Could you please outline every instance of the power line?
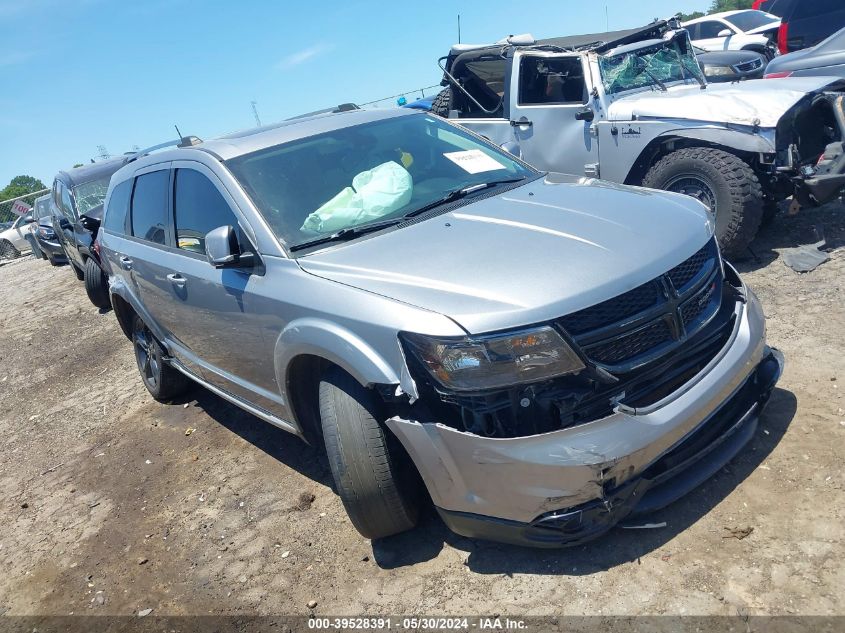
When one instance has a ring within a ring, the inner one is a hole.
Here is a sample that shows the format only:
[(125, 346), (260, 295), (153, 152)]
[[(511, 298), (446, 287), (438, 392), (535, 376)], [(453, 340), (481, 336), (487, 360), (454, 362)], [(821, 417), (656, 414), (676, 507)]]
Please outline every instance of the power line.
[(410, 93), (414, 93), (419, 91), (424, 98), (425, 96), (423, 91), (440, 86), (440, 84), (435, 84), (433, 85), (406, 91), (398, 94), (375, 100), (363, 103), (358, 104), (356, 105), (363, 106), (370, 105), (376, 103), (401, 97), (406, 95)]

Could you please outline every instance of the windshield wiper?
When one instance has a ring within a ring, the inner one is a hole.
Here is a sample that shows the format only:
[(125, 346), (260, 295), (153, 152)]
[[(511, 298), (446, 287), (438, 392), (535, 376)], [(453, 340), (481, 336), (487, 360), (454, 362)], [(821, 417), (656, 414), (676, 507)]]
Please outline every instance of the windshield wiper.
[(417, 216), (427, 211), (462, 198), (471, 193), (501, 185), (521, 182), (527, 178), (523, 177), (521, 178), (505, 179), (476, 184), (457, 189), (450, 192), (441, 198), (405, 214), (404, 218), (409, 218)]
[(395, 218), (390, 220), (343, 228), (331, 234), (291, 246), (288, 248), (292, 252), (319, 245), (336, 241), (344, 241), (397, 224), (404, 218)]
[(666, 92), (667, 88), (664, 82), (651, 72), (647, 67), (643, 67), (643, 72), (647, 74), (652, 80), (654, 80), (661, 90), (661, 91)]

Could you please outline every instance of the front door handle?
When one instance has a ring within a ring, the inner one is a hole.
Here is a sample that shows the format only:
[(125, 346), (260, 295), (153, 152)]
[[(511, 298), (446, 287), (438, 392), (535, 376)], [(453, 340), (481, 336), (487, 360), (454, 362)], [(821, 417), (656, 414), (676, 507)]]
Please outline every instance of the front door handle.
[(186, 282), (186, 278), (179, 273), (172, 273), (167, 275), (167, 279), (174, 285), (180, 287), (184, 286)]
[(131, 258), (125, 256), (121, 256), (119, 261), (121, 266), (124, 270), (131, 270), (133, 262)]
[(511, 127), (520, 127), (525, 126), (529, 127), (533, 126), (533, 122), (529, 120), (524, 116), (517, 120), (516, 121), (512, 120), (510, 122)]

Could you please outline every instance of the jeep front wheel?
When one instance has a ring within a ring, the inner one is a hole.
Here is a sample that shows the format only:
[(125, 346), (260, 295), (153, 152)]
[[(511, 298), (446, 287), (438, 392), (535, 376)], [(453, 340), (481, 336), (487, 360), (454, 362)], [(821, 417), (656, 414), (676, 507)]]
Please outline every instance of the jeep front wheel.
[(728, 257), (735, 257), (742, 254), (753, 240), (761, 224), (763, 213), (763, 195), (760, 183), (752, 168), (737, 156), (721, 150), (710, 148), (685, 148), (666, 155), (649, 169), (642, 182), (643, 186), (686, 194), (698, 199), (712, 209), (716, 217), (716, 236), (723, 252)]
[(382, 538), (411, 529), (416, 525), (419, 511), (420, 484), (409, 458), (398, 441), (380, 422), (378, 401), (374, 393), (364, 387), (348, 373), (336, 367), (327, 371), (319, 385), (319, 406), (324, 440), (329, 462), (339, 496), (353, 525), (364, 537), (372, 539)]

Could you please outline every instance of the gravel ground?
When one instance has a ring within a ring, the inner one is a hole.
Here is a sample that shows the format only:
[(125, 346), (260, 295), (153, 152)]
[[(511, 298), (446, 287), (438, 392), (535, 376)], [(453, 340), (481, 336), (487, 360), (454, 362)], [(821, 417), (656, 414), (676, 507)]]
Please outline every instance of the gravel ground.
[[(200, 389), (169, 406), (152, 401), (139, 380), (131, 349), (112, 314), (93, 309), (71, 271), (28, 258), (0, 267), (0, 433), (0, 514), (0, 615), (135, 614), (151, 608), (153, 614), (553, 614), (844, 614), (843, 481), (845, 345), (845, 207), (838, 202), (791, 217), (780, 217), (763, 231), (753, 247), (758, 259), (739, 262), (745, 279), (760, 296), (769, 319), (769, 340), (786, 354), (786, 371), (750, 447), (703, 487), (648, 520), (668, 523), (662, 530), (616, 530), (587, 546), (557, 551), (537, 551), (468, 540), (449, 533), (431, 511), (415, 531), (374, 545), (355, 532), (331, 488), (328, 465), (317, 451)], [(808, 274), (795, 274), (779, 260), (780, 249), (814, 241), (813, 224), (822, 224), (833, 249), (831, 260)]]

